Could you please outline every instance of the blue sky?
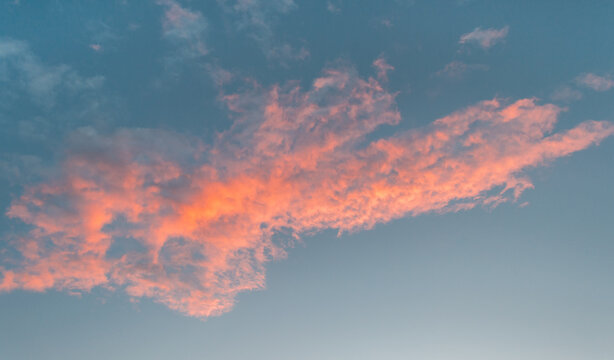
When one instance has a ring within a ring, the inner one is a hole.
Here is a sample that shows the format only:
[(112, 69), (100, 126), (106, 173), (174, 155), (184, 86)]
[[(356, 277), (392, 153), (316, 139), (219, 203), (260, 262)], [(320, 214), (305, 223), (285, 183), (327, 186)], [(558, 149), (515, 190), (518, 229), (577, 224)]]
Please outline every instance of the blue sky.
[(0, 358), (15, 359), (246, 359), (608, 359), (614, 356), (614, 289), (611, 285), (614, 183), (614, 52), (611, 2), (405, 1), (317, 1), (279, 0), (40, 2), (21, 0), (0, 3), (0, 260)]

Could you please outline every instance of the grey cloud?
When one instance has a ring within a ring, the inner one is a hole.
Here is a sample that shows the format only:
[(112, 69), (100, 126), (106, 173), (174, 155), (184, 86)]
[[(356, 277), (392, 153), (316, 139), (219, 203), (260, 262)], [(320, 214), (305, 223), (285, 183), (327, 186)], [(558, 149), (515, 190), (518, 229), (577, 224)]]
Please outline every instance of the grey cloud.
[(165, 8), (162, 23), (164, 39), (174, 46), (173, 55), (169, 56), (165, 59), (168, 66), (182, 61), (196, 59), (206, 55), (209, 52), (205, 41), (208, 27), (207, 21), (201, 12), (182, 7), (178, 2), (171, 0), (162, 0), (157, 3)]
[(104, 77), (100, 76), (86, 77), (81, 76), (69, 66), (64, 64), (56, 65), (48, 65), (39, 60), (33, 53), (25, 42), (12, 39), (2, 38), (0, 42), (0, 59), (2, 63), (0, 69), (0, 83), (4, 83), (2, 95), (14, 98), (19, 95), (15, 93), (26, 93), (35, 104), (46, 108), (53, 107), (57, 98), (61, 92), (72, 93), (100, 88), (104, 82)]
[(505, 39), (509, 32), (509, 26), (504, 26), (503, 28), (499, 29), (494, 28), (482, 29), (479, 27), (468, 33), (464, 34), (460, 37), (459, 44), (473, 44), (481, 47), (487, 49), (497, 44)]
[(281, 41), (275, 36), (273, 28), (274, 24), (278, 21), (279, 16), (287, 13), (297, 8), (296, 3), (292, 0), (271, 0), (267, 1), (259, 0), (217, 0), (222, 9), (233, 17), (238, 31), (245, 31), (258, 43), (264, 53), (269, 59), (279, 61), (283, 64), (290, 61), (302, 60), (309, 56), (309, 51), (304, 47), (297, 47), (285, 42)]
[(606, 91), (614, 87), (614, 80), (608, 75), (604, 76), (600, 76), (592, 73), (587, 73), (581, 75), (576, 78), (576, 83), (582, 86), (590, 88), (596, 91)]
[(437, 72), (436, 75), (439, 76), (453, 78), (461, 78), (465, 74), (470, 71), (479, 70), (485, 71), (489, 69), (488, 65), (480, 64), (467, 64), (463, 62), (459, 61), (453, 61), (445, 65), (445, 67)]

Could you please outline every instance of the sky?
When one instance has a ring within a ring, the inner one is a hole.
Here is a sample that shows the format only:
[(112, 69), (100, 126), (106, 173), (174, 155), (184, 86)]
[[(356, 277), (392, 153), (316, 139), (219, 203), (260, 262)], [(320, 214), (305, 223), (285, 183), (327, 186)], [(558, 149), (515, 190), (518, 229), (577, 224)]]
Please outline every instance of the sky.
[(610, 359), (614, 357), (614, 235), (614, 24), (614, 2), (456, 0), (452, 1), (270, 0), (46, 1), (10, 0), (0, 4), (0, 359), (422, 359), (426, 360), (547, 359)]

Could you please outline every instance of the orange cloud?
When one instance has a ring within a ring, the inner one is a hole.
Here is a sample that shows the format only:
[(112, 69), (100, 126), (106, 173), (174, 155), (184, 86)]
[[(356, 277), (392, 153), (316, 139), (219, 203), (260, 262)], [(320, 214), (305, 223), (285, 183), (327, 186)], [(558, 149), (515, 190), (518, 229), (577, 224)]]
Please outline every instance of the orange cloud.
[(388, 78), (387, 73), (390, 71), (394, 70), (394, 67), (390, 65), (386, 62), (385, 58), (381, 57), (379, 57), (373, 62), (373, 66), (376, 68), (377, 72), (377, 77), (379, 81), (387, 82)]
[(285, 256), (284, 249), (294, 237), (331, 228), (344, 232), (365, 229), (392, 219), (430, 212), (447, 212), (514, 201), (532, 184), (523, 171), (595, 144), (614, 133), (614, 125), (608, 122), (587, 121), (569, 130), (553, 132), (561, 108), (526, 98), (506, 105), (497, 99), (483, 102), (458, 111), (421, 128), (406, 131), (387, 138), (378, 138), (374, 132), (381, 125), (396, 125), (400, 120), (394, 97), (375, 78), (361, 79), (352, 69), (329, 69), (306, 91), (296, 87), (276, 87), (223, 97), (235, 116), (233, 127), (217, 136), (215, 143), (207, 146), (192, 138), (158, 130), (124, 129), (106, 137), (87, 129), (75, 132), (58, 176), (43, 183), (28, 186), (7, 210), (7, 215), (32, 226), (27, 234), (16, 235), (11, 242), (20, 257), (2, 260), (0, 289), (88, 291), (97, 286), (123, 290), (133, 298), (148, 297), (184, 314), (203, 318), (229, 311), (239, 292), (265, 287), (265, 263)]

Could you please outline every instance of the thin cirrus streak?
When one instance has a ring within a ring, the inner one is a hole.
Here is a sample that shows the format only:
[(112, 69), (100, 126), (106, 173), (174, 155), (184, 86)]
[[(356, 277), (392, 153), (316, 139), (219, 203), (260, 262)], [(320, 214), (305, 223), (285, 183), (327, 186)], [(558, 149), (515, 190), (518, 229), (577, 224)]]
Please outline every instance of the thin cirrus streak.
[(209, 146), (189, 137), (158, 130), (124, 129), (105, 137), (85, 128), (74, 133), (57, 177), (28, 187), (10, 206), (6, 215), (30, 225), (30, 230), (11, 239), (16, 255), (2, 260), (0, 289), (88, 291), (97, 286), (123, 290), (132, 298), (149, 297), (187, 315), (205, 318), (230, 310), (238, 292), (264, 288), (266, 262), (283, 257), (291, 239), (332, 227), (342, 232), (366, 229), (395, 218), (431, 212), (457, 211), (479, 205), (492, 206), (517, 199), (532, 184), (523, 171), (590, 146), (613, 134), (614, 126), (608, 122), (586, 121), (571, 129), (552, 133), (561, 108), (526, 98), (506, 105), (497, 99), (478, 103), (439, 119), (426, 127), (400, 132), (391, 137), (367, 140), (380, 125), (396, 125), (400, 120), (394, 94), (387, 92), (375, 78), (361, 79), (352, 68), (327, 69), (306, 92), (295, 85), (223, 96), (236, 121)]

